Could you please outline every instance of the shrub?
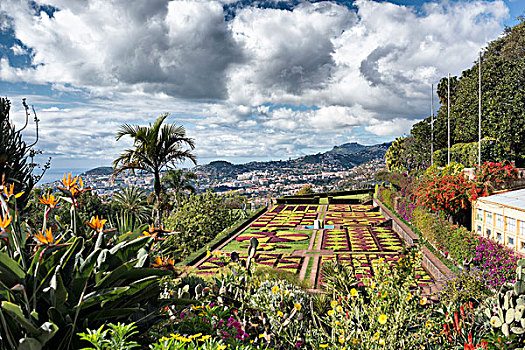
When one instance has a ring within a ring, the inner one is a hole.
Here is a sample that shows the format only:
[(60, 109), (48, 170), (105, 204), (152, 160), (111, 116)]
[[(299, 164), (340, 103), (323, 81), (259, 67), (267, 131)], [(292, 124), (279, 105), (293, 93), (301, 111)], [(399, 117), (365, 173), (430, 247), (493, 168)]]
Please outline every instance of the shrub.
[(476, 237), (464, 227), (450, 224), (449, 222), (420, 208), (416, 208), (413, 212), (413, 216), (412, 225), (422, 233), (423, 237), (438, 249), (444, 256), (449, 258), (459, 265), (471, 259), (475, 256), (475, 247), (477, 243)]
[(477, 245), (475, 251), (474, 263), (484, 269), (488, 273), (487, 280), (488, 284), (492, 289), (496, 289), (507, 283), (514, 282), (515, 272), (517, 264), (518, 258), (516, 254), (508, 248), (494, 241), (480, 237)]
[(415, 270), (420, 264), (420, 253), (411, 252), (396, 264), (392, 266), (378, 259), (376, 269), (377, 273), (375, 277), (369, 280), (362, 286), (354, 288), (347, 295), (345, 287), (342, 291), (335, 290), (332, 295), (331, 308), (321, 318), (329, 331), (320, 341), (316, 348), (322, 346), (332, 349), (350, 348), (355, 349), (400, 349), (423, 348), (440, 341), (441, 320), (436, 318), (437, 314), (427, 297), (420, 295), (416, 286)]
[(488, 275), (486, 271), (478, 268), (473, 268), (469, 270), (464, 270), (446, 280), (440, 288), (438, 294), (440, 301), (445, 305), (453, 304), (458, 305), (462, 303), (471, 302), (478, 304), (492, 294), (487, 286), (488, 286)]

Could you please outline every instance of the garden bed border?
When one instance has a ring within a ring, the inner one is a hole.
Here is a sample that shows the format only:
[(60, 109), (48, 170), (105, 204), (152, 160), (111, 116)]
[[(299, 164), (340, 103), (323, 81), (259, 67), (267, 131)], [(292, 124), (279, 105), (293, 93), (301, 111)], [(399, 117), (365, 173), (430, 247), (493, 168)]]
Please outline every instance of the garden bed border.
[[(422, 265), (427, 270), (438, 285), (450, 278), (454, 275), (452, 271), (437, 257), (426, 247), (422, 245), (422, 252), (423, 256)], [(379, 207), (381, 214), (387, 218), (392, 220), (392, 229), (396, 232), (410, 245), (412, 245), (420, 243), (418, 235), (414, 233), (410, 227), (403, 222), (384, 205), (378, 199), (374, 198), (373, 203)]]

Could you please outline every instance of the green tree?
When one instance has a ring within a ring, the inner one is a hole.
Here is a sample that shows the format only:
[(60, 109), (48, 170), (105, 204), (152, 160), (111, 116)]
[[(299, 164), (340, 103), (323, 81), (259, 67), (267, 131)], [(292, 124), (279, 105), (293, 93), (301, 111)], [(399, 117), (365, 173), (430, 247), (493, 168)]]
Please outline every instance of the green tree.
[(397, 171), (402, 172), (407, 170), (405, 165), (403, 164), (403, 160), (402, 158), (405, 151), (404, 144), (406, 139), (401, 137), (396, 139), (388, 149), (385, 155), (385, 159), (387, 167), (389, 171)]
[[(123, 124), (117, 134), (117, 141), (126, 136), (132, 137), (134, 141), (133, 148), (125, 150), (113, 163), (114, 171), (114, 177), (124, 171), (131, 171), (140, 170), (154, 175), (154, 187), (155, 203), (154, 210), (156, 214), (155, 222), (159, 226), (162, 218), (162, 211), (160, 207), (162, 190), (160, 173), (162, 169), (173, 166), (188, 159), (196, 163), (195, 155), (190, 151), (194, 149), (193, 139), (186, 136), (186, 132), (183, 126), (176, 126), (172, 124), (163, 124), (168, 115), (163, 113), (154, 123), (147, 126), (143, 126)], [(189, 147), (189, 149), (182, 148), (185, 146)]]
[(304, 186), (295, 193), (295, 195), (306, 195), (315, 193), (312, 187), (313, 186), (309, 184)]
[[(500, 142), (515, 161), (517, 166), (525, 166), (525, 51), (524, 46), (525, 38), (525, 18), (520, 16), (518, 25), (506, 29), (502, 37), (490, 43), (482, 56), (481, 70), (482, 88), (482, 138), (489, 137), (494, 138)], [(471, 68), (464, 71), (458, 81), (454, 82), (451, 102), (451, 144), (478, 141), (478, 91), (479, 65), (477, 61)], [(438, 112), (438, 127), (435, 134), (435, 139), (439, 149), (446, 148), (446, 120), (447, 116), (446, 95), (446, 78), (443, 78), (438, 86), (438, 94), (443, 105)], [(492, 159), (483, 159), (484, 162)]]
[(134, 223), (147, 223), (150, 219), (150, 211), (146, 200), (146, 196), (145, 191), (135, 186), (129, 186), (131, 187), (121, 188), (120, 191), (116, 192), (113, 197), (113, 201), (121, 208), (121, 212), (125, 213)]
[(179, 205), (183, 192), (186, 191), (193, 193), (196, 191), (196, 186), (194, 182), (197, 178), (197, 175), (193, 172), (190, 171), (184, 172), (180, 169), (175, 170), (171, 169), (166, 172), (161, 181), (164, 187), (168, 192), (170, 191), (174, 194), (175, 198), (175, 202)]
[(165, 220), (165, 229), (178, 232), (171, 237), (183, 251), (180, 257), (184, 258), (192, 252), (197, 250), (203, 247), (213, 239), (222, 231), (234, 223), (237, 217), (233, 211), (227, 205), (228, 196), (219, 196), (208, 190), (205, 194), (191, 194), (187, 197), (183, 197), (178, 210), (174, 212)]

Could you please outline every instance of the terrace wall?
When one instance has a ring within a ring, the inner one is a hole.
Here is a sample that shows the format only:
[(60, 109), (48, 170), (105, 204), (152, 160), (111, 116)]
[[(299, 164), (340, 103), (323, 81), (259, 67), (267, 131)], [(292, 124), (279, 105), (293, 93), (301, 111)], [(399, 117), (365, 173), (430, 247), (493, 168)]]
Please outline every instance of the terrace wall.
[[(423, 246), (422, 249), (423, 258), (422, 263), (423, 267), (429, 272), (438, 285), (439, 284), (453, 275), (452, 271), (437, 258), (430, 250)], [(419, 236), (413, 232), (410, 227), (403, 222), (378, 200), (374, 198), (373, 203), (379, 207), (380, 213), (388, 219), (392, 219), (392, 229), (396, 232), (410, 245), (419, 243)]]

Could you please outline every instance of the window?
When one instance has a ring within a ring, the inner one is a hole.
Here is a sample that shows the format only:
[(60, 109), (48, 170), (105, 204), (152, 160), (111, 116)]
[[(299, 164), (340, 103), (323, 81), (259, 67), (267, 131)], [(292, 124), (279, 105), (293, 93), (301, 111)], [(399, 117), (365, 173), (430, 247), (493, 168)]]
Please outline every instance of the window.
[(523, 236), (525, 236), (525, 221), (519, 221), (520, 233)]
[(477, 209), (477, 220), (479, 221), (483, 221), (483, 210), (481, 209)]
[(495, 220), (496, 218), (495, 226), (499, 228), (504, 228), (504, 224), (503, 215), (497, 214), (496, 213)]
[(487, 211), (486, 214), (486, 220), (489, 225), (493, 225), (493, 213)]
[(514, 247), (514, 238), (512, 237), (508, 237), (507, 241), (508, 245)]
[(492, 229), (486, 229), (486, 238), (491, 238), (491, 232), (492, 234), (491, 230)]
[(503, 238), (503, 236), (501, 232), (497, 232), (496, 234), (496, 238), (498, 242), (499, 241), (501, 242)]
[(521, 241), (520, 244), (520, 250), (525, 251), (525, 242)]
[(477, 227), (477, 232), (480, 234), (482, 234), (482, 227), (483, 226), (479, 225)]
[(516, 233), (516, 219), (508, 217), (506, 217), (507, 229), (507, 231), (514, 233)]

